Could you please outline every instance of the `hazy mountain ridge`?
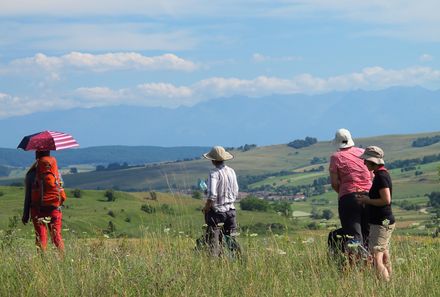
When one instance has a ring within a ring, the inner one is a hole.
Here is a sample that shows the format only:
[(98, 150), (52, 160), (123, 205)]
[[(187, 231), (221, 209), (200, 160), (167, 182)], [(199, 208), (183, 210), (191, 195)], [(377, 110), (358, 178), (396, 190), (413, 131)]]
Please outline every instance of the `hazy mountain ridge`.
[[(208, 151), (209, 147), (167, 147), (145, 146), (102, 146), (98, 147), (83, 148), (59, 151), (52, 153), (56, 156), (60, 166), (66, 166), (78, 164), (98, 164), (121, 163), (127, 162), (129, 165), (133, 165), (158, 162), (191, 159), (199, 157), (204, 153)], [(17, 167), (23, 167), (28, 166), (33, 162), (34, 156), (34, 152), (25, 152), (20, 150), (0, 148), (0, 165), (5, 165)]]
[(192, 146), (196, 145), (209, 146), (220, 144), (226, 146), (237, 146), (254, 143), (260, 145), (283, 143), (307, 136), (316, 137), (320, 140), (331, 139), (336, 129), (343, 127), (350, 129), (355, 137), (366, 137), (376, 135), (414, 133), (440, 130), (438, 118), (440, 111), (440, 91), (430, 91), (419, 87), (409, 88), (396, 87), (378, 91), (366, 91), (336, 92), (314, 96), (300, 95), (274, 95), (261, 98), (233, 97), (213, 100), (201, 103), (191, 107), (181, 107), (174, 109), (124, 106), (105, 107), (40, 113), (0, 120), (3, 135), (0, 141), (0, 146), (13, 147), (18, 144), (22, 136), (44, 130), (57, 130), (72, 133), (83, 147), (107, 145), (125, 145)]

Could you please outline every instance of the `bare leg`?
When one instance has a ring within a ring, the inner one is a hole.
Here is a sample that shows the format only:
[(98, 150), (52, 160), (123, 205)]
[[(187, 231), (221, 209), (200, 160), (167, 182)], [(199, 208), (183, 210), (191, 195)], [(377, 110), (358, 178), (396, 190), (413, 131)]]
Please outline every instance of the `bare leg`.
[(384, 265), (386, 268), (388, 272), (389, 278), (391, 277), (392, 273), (392, 268), (390, 255), (389, 250), (385, 250), (384, 253), (383, 261)]
[(384, 279), (385, 281), (389, 281), (390, 277), (388, 270), (384, 264), (384, 252), (380, 252), (376, 251), (374, 254), (374, 262), (376, 269), (376, 270), (378, 277)]

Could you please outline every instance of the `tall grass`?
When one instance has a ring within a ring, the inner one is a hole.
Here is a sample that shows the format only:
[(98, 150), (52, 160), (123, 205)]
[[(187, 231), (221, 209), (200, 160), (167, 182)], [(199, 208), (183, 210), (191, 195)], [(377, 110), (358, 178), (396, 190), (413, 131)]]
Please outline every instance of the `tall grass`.
[(38, 253), (30, 240), (18, 239), (0, 249), (0, 296), (273, 296), (439, 296), (440, 257), (438, 252), (440, 245), (439, 240), (416, 237), (393, 237), (392, 255), (394, 274), (391, 283), (384, 283), (377, 280), (373, 271), (366, 267), (342, 270), (327, 258), (325, 233), (310, 233), (294, 236), (274, 236), (262, 238), (258, 236), (243, 236), (240, 240), (244, 251), (241, 260), (231, 260), (227, 258), (210, 258), (205, 253), (194, 251), (194, 239), (172, 230), (160, 234), (146, 233), (139, 239), (108, 239), (104, 237), (95, 239), (73, 239), (66, 241), (66, 254), (61, 258), (56, 251), (50, 250), (43, 255)]

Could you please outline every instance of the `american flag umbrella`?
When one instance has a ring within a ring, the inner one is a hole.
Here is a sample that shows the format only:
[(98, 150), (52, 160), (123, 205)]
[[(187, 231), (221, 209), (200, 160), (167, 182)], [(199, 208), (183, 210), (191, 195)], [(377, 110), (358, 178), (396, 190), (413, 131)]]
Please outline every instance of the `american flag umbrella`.
[(26, 151), (31, 150), (39, 151), (58, 150), (66, 149), (80, 146), (75, 139), (69, 134), (60, 132), (48, 131), (44, 131), (35, 134), (29, 135), (24, 137), (20, 143), (17, 148), (20, 148)]

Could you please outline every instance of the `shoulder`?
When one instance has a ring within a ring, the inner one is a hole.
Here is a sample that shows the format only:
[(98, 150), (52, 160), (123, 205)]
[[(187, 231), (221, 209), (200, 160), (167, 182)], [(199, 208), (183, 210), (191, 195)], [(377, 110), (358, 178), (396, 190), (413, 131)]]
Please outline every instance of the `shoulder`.
[(384, 185), (388, 185), (391, 184), (391, 177), (388, 171), (384, 170), (379, 170), (381, 171), (375, 172), (375, 174), (374, 179), (380, 184)]
[(355, 152), (360, 154), (360, 155), (364, 153), (365, 149), (357, 147), (352, 147), (351, 149)]

